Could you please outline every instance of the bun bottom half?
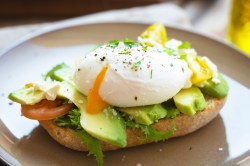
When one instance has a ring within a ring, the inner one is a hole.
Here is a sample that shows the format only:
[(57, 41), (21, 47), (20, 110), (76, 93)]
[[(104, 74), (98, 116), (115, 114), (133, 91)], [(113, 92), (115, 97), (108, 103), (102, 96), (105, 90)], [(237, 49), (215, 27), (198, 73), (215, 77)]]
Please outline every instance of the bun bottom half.
[[(153, 126), (157, 131), (165, 132), (171, 129), (175, 124), (176, 130), (173, 135), (170, 136), (170, 138), (182, 136), (193, 132), (206, 125), (216, 117), (223, 106), (225, 102), (226, 98), (220, 99), (210, 97), (206, 97), (207, 108), (203, 110), (198, 112), (193, 116), (189, 116), (182, 114), (173, 119), (163, 119), (156, 122)], [(52, 138), (64, 146), (74, 150), (81, 151), (88, 151), (87, 145), (83, 143), (79, 137), (74, 134), (74, 130), (64, 127), (60, 127), (55, 124), (53, 120), (48, 120), (44, 121), (39, 121), (40, 125), (47, 131)], [(154, 141), (148, 141), (144, 139), (139, 139), (145, 137), (142, 131), (138, 129), (133, 129), (127, 128), (127, 147), (132, 147), (152, 142)], [(121, 148), (117, 146), (110, 144), (106, 142), (101, 142), (102, 150), (104, 151), (115, 150)]]

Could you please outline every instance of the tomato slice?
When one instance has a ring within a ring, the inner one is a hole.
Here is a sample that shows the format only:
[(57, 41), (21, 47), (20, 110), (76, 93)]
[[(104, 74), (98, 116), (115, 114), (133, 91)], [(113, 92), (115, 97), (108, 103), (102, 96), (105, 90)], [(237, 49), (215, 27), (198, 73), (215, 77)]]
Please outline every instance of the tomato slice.
[(38, 103), (34, 105), (22, 105), (21, 107), (22, 115), (30, 119), (37, 120), (50, 120), (56, 118), (56, 117), (64, 115), (74, 108), (74, 105), (70, 103), (64, 104), (63, 102), (65, 101), (58, 99), (57, 99), (53, 101), (45, 100), (43, 100)]

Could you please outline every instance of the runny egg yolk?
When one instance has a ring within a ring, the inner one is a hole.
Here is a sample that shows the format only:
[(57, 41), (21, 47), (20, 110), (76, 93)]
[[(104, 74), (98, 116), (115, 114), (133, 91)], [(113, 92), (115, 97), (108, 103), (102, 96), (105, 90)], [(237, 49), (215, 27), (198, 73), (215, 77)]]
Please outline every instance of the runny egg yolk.
[(104, 110), (109, 104), (103, 100), (99, 94), (99, 90), (104, 78), (105, 78), (106, 73), (108, 68), (108, 66), (104, 66), (106, 67), (103, 67), (99, 74), (98, 74), (96, 78), (93, 86), (89, 91), (88, 95), (86, 108), (88, 113), (93, 114), (99, 113), (100, 112)]

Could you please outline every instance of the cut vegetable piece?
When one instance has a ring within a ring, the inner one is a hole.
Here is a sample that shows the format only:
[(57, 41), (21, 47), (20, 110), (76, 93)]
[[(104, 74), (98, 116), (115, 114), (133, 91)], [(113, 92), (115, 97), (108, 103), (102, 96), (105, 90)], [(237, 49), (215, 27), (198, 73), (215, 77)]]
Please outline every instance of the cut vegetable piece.
[(74, 70), (69, 66), (63, 63), (61, 64), (60, 64), (56, 66), (52, 69), (46, 74), (45, 79), (50, 78), (53, 80), (60, 81), (60, 82), (63, 81), (67, 81), (73, 84), (74, 84), (73, 78), (72, 75), (73, 77), (73, 72)]
[(50, 120), (54, 119), (59, 116), (63, 116), (74, 108), (74, 105), (69, 103), (64, 103), (64, 100), (60, 100), (58, 99), (54, 101), (44, 100), (40, 101), (40, 102), (35, 104), (35, 105), (21, 105), (22, 115), (30, 119), (37, 120)]
[(156, 121), (167, 116), (167, 112), (165, 108), (160, 104), (153, 104), (155, 105), (143, 106), (135, 107), (123, 108), (119, 108), (119, 110), (127, 114), (134, 119), (137, 123), (147, 125), (153, 124)]
[(80, 110), (81, 112), (81, 124), (84, 130), (94, 137), (111, 144), (116, 145), (121, 147), (125, 147), (127, 143), (126, 140), (126, 129), (125, 124), (123, 120), (120, 116), (114, 109), (110, 107), (103, 111), (96, 114), (91, 114), (87, 113), (86, 108), (87, 100), (85, 96), (78, 91), (76, 89), (72, 84), (66, 82), (62, 82), (62, 86), (60, 86), (64, 88), (60, 88), (59, 94), (73, 102)]
[(219, 75), (215, 78), (212, 79), (218, 79), (219, 82), (217, 83), (213, 82), (213, 80), (211, 79), (207, 80), (207, 81), (204, 86), (204, 87), (201, 88), (201, 91), (211, 96), (218, 98), (225, 98), (223, 97), (227, 96), (229, 89), (229, 87), (227, 83), (224, 79), (220, 73), (217, 74)]
[(196, 112), (201, 110), (205, 108), (206, 108), (207, 105), (204, 97), (199, 88), (195, 87), (190, 87), (192, 88), (184, 89), (183, 89), (177, 94), (173, 97), (176, 107), (184, 114), (191, 116), (195, 114)]
[(10, 93), (8, 97), (10, 99), (21, 104), (28, 105), (32, 105), (37, 103), (46, 98), (50, 100), (54, 100), (56, 98), (57, 92), (60, 87), (60, 83), (58, 82), (43, 82), (38, 84), (32, 83), (26, 84), (25, 87), (22, 88)]
[(29, 105), (34, 104), (39, 102), (43, 99), (45, 98), (44, 92), (42, 91), (35, 91), (30, 87), (31, 88), (25, 87), (22, 88), (10, 93), (8, 97), (10, 99), (15, 102), (22, 104)]
[(91, 135), (94, 137), (99, 139), (110, 143), (111, 144), (116, 145), (121, 147), (125, 147), (127, 145), (126, 138), (126, 129), (125, 124), (123, 120), (120, 116), (114, 109), (114, 108), (109, 107), (104, 111), (97, 114), (90, 114), (86, 112), (86, 110), (81, 109), (81, 124), (84, 129)]

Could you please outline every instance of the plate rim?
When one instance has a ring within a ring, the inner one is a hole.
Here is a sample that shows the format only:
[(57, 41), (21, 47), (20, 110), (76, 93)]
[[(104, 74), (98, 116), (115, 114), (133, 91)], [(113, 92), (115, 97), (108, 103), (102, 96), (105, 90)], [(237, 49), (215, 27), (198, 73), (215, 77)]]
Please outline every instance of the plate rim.
[[(7, 47), (0, 51), (0, 62), (2, 57), (20, 45), (30, 40), (40, 36), (42, 35), (49, 34), (49, 33), (61, 30), (68, 28), (71, 28), (79, 26), (86, 26), (90, 25), (95, 26), (99, 26), (104, 24), (107, 25), (116, 25), (114, 24), (126, 25), (131, 26), (129, 25), (148, 26), (151, 24), (145, 23), (137, 23), (117, 22), (106, 22), (104, 23), (100, 23), (80, 24), (71, 25), (69, 24), (54, 24), (54, 25), (43, 28), (34, 32), (31, 32), (26, 35), (22, 37), (18, 40)], [(170, 25), (164, 25), (168, 28), (171, 28), (176, 30), (183, 31), (186, 33), (190, 33), (193, 35), (199, 36), (206, 39), (217, 42), (218, 43), (228, 48), (230, 48), (234, 50), (239, 54), (246, 57), (250, 60), (250, 56), (248, 56), (234, 46), (226, 43), (219, 39), (209, 36), (206, 35), (199, 32), (196, 32), (193, 30), (182, 28)], [(4, 149), (1, 145), (0, 148), (0, 159), (5, 163), (8, 165), (15, 165), (20, 163), (16, 163), (16, 159), (10, 154), (6, 151)]]
[[(5, 47), (1, 50), (0, 51), (0, 61), (2, 57), (13, 49), (26, 42), (42, 35), (48, 34), (52, 32), (54, 32), (68, 28), (71, 28), (79, 26), (90, 26), (88, 25), (96, 26), (106, 24), (104, 25), (110, 24), (108, 25), (117, 24), (123, 25), (121, 24), (129, 25), (148, 26), (152, 24), (146, 23), (142, 23), (122, 22), (110, 22), (90, 23), (84, 23), (80, 22), (74, 24), (69, 21), (60, 21), (62, 22), (55, 23), (32, 32), (28, 32), (28, 33), (11, 44)], [(182, 27), (178, 27), (175, 25), (164, 25), (167, 29), (169, 28), (181, 31), (183, 31), (186, 33), (190, 33), (193, 35), (199, 36), (214, 41), (231, 49), (232, 49), (250, 60), (250, 56), (249, 56), (238, 48), (232, 44), (228, 42), (216, 37), (217, 36), (210, 36), (207, 34), (199, 32), (194, 29)]]

